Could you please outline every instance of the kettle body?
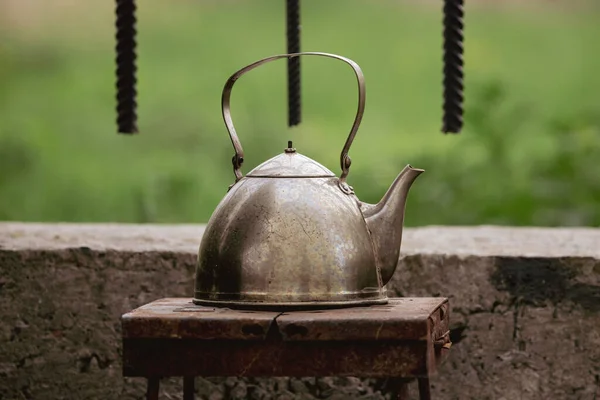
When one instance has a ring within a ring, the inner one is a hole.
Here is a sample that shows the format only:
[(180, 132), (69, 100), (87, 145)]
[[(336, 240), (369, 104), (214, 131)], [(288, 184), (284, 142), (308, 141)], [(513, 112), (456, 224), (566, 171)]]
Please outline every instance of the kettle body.
[[(268, 57), (247, 66), (234, 73), (225, 84), (222, 97), (222, 113), (235, 153), (232, 159), (235, 181), (210, 218), (200, 243), (195, 281), (194, 304), (259, 309), (290, 309), (352, 306), (362, 304), (381, 304), (387, 302), (386, 285), (394, 273), (399, 257), (405, 204), (409, 188), (422, 171), (408, 166), (401, 172), (378, 204), (368, 204), (360, 201), (346, 181), (351, 163), (348, 153), (364, 112), (366, 91), (361, 69), (355, 62), (344, 57), (326, 53), (297, 53)], [(233, 85), (242, 74), (267, 62), (301, 55), (325, 56), (343, 61), (353, 67), (358, 83), (359, 94), (356, 117), (340, 156), (341, 173), (339, 177), (319, 163), (297, 152), (290, 140), (284, 152), (263, 163), (244, 176), (241, 171), (244, 154), (230, 115), (230, 96)]]
[[(274, 306), (342, 305), (386, 302), (386, 298), (367, 225), (359, 208), (359, 202), (354, 194), (347, 195), (338, 188), (339, 178), (321, 166), (322, 170), (301, 178), (281, 176), (252, 176), (261, 174), (254, 171), (235, 184), (217, 207), (206, 228), (201, 243), (196, 278), (195, 303), (227, 302), (231, 305)], [(278, 157), (311, 161), (300, 154), (287, 152)], [(294, 162), (285, 160), (288, 165)]]

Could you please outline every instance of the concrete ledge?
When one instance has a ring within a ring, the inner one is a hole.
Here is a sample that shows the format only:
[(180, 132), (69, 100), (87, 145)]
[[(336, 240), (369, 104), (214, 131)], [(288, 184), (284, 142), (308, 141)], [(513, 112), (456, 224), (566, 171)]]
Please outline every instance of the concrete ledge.
[[(408, 296), (443, 296), (450, 297), (453, 347), (450, 358), (434, 381), (434, 399), (593, 399), (600, 394), (600, 229), (559, 229), (484, 227), (427, 227), (405, 230), (401, 262), (390, 286), (391, 292)], [(203, 231), (201, 225), (39, 224), (0, 223), (0, 399), (134, 399), (142, 397), (143, 381), (121, 379), (119, 315), (160, 297), (191, 296), (197, 248)], [(352, 379), (292, 379), (246, 380), (228, 379), (199, 380), (199, 398), (313, 399), (386, 398), (383, 382)], [(163, 385), (172, 399), (181, 397), (178, 383)]]
[[(402, 251), (404, 255), (429, 254), (468, 256), (569, 257), (589, 257), (600, 258), (600, 229), (588, 228), (543, 228), (486, 226), (468, 227), (454, 227), (431, 226), (420, 228), (407, 228), (404, 233)], [(51, 250), (84, 247), (100, 251), (108, 250), (123, 251), (160, 251), (196, 253), (204, 230), (204, 225), (153, 225), (128, 224), (46, 224), (24, 223), (0, 223), (0, 248), (7, 250)]]

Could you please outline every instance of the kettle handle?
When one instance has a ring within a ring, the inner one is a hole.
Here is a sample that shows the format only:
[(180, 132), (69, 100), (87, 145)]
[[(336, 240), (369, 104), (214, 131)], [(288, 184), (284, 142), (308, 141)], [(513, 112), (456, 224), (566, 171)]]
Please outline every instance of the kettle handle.
[(350, 65), (354, 70), (358, 83), (359, 94), (358, 99), (358, 108), (354, 122), (340, 156), (340, 163), (342, 171), (340, 178), (340, 188), (347, 193), (352, 193), (352, 188), (346, 184), (346, 180), (351, 163), (351, 159), (348, 155), (349, 150), (357, 132), (364, 112), (366, 97), (366, 89), (364, 80), (364, 76), (361, 69), (357, 63), (345, 57), (333, 54), (320, 52), (303, 52), (301, 53), (294, 53), (271, 56), (255, 62), (241, 69), (233, 74), (226, 82), (222, 94), (222, 112), (223, 118), (235, 151), (232, 160), (236, 182), (240, 180), (243, 176), (240, 169), (244, 159), (243, 148), (235, 130), (231, 116), (230, 105), (230, 98), (232, 89), (235, 82), (245, 73), (265, 63), (279, 59), (286, 58), (291, 58), (303, 55), (312, 55), (328, 57), (340, 60)]

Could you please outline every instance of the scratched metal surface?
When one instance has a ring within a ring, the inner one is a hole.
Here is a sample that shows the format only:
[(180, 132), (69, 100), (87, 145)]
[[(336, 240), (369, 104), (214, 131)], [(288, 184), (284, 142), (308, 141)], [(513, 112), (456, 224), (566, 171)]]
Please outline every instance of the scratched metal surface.
[(448, 330), (448, 301), (444, 298), (409, 298), (391, 299), (389, 304), (337, 309), (287, 312), (239, 310), (194, 305), (188, 298), (168, 298), (155, 301), (122, 316), (123, 336), (127, 338), (151, 338), (265, 340), (270, 328), (276, 331), (276, 336), (285, 341), (304, 340), (416, 340), (429, 341), (441, 336)]
[(149, 303), (122, 316), (122, 332), (124, 338), (204, 339), (202, 340), (217, 339), (260, 340), (265, 339), (269, 328), (279, 313), (266, 311), (249, 311), (193, 305), (191, 298), (166, 298)]
[(200, 246), (195, 288), (195, 302), (200, 303), (219, 301), (225, 306), (236, 303), (246, 304), (251, 303), (253, 307), (284, 305), (299, 306), (309, 303), (385, 302), (385, 293), (382, 288), (371, 238), (355, 197), (344, 194), (338, 187), (338, 179), (334, 177), (315, 177), (303, 179), (287, 178), (264, 178), (251, 176), (240, 180), (229, 192), (216, 209), (207, 226)]
[(349, 308), (290, 312), (250, 311), (198, 306), (186, 298), (167, 298), (145, 305), (123, 316), (123, 371), (126, 376), (351, 376), (377, 377), (398, 376), (410, 377), (431, 375), (447, 353), (441, 342), (448, 339), (448, 300), (444, 298), (410, 298), (392, 299), (388, 304)]
[(300, 311), (283, 313), (276, 318), (277, 324), (284, 340), (418, 340), (425, 341), (441, 337), (449, 329), (448, 300), (444, 298), (391, 298), (388, 304), (365, 307), (357, 307), (334, 310)]
[(352, 341), (283, 341), (279, 342), (238, 340), (184, 340), (148, 339), (125, 339), (123, 350), (123, 372), (125, 376), (225, 376), (248, 377), (291, 376), (347, 376), (370, 377), (411, 377), (429, 375), (434, 372), (433, 354), (426, 342), (387, 341), (375, 340), (362, 342)]

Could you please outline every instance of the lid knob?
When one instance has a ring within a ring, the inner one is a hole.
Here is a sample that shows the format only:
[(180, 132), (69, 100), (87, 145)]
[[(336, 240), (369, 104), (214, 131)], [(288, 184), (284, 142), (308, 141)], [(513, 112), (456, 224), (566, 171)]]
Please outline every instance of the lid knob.
[(288, 148), (284, 149), (285, 153), (295, 153), (296, 151), (295, 147), (294, 149), (293, 146), (292, 141), (288, 141), (287, 147)]

